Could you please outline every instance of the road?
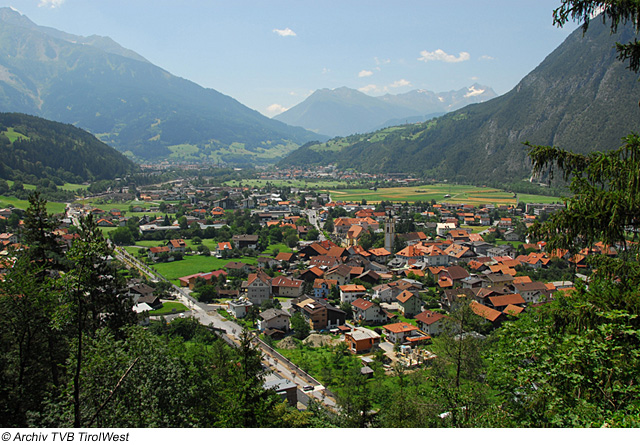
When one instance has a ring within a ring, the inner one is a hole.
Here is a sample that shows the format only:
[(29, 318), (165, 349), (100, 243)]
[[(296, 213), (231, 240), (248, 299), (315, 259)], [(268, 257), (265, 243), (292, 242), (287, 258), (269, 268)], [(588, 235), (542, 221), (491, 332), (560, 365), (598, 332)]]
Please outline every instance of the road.
[[(336, 401), (327, 394), (324, 387), (309, 379), (292, 363), (282, 357), (278, 357), (260, 342), (256, 341), (254, 343), (262, 352), (262, 362), (274, 373), (295, 383), (302, 392), (308, 396), (310, 395), (331, 409), (336, 409)], [(215, 311), (219, 308), (226, 308), (222, 305), (212, 305), (199, 302), (190, 296), (189, 290), (173, 285), (172, 294), (190, 310), (190, 315), (199, 320), (201, 324), (213, 327), (225, 333), (224, 335), (237, 346), (239, 343), (238, 337), (244, 328), (233, 321), (224, 318)], [(146, 274), (152, 281), (157, 282), (165, 279), (123, 249), (116, 246), (115, 251), (118, 259)], [(305, 392), (301, 389), (309, 385), (314, 386), (314, 390)]]

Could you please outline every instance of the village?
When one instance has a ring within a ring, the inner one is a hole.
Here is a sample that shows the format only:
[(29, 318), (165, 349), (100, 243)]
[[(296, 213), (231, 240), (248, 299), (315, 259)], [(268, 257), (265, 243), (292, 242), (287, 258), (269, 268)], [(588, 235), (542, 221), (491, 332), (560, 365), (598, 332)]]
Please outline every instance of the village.
[[(296, 347), (295, 341), (323, 337), (319, 344), (344, 345), (348, 352), (362, 357), (362, 374), (372, 375), (371, 361), (377, 357), (388, 374), (398, 365), (408, 368), (422, 365), (435, 356), (428, 345), (448, 328), (451, 312), (463, 305), (483, 320), (475, 335), (482, 337), (529, 308), (553, 300), (555, 292), (572, 290), (576, 279), (588, 281), (587, 256), (596, 252), (616, 256), (616, 248), (601, 245), (576, 253), (545, 250), (545, 244), (529, 242), (526, 236), (529, 226), (564, 206), (559, 204), (473, 205), (446, 202), (380, 203), (374, 204), (332, 201), (328, 192), (285, 189), (250, 189), (246, 187), (196, 187), (187, 181), (177, 181), (163, 186), (138, 189), (134, 203), (124, 207), (103, 202), (102, 206), (77, 202), (69, 205), (56, 234), (69, 247), (75, 237), (73, 223), (81, 216), (91, 215), (114, 244), (163, 279), (159, 281), (132, 272), (128, 289), (143, 324), (177, 316), (190, 308), (162, 310), (163, 306), (173, 305), (177, 294), (163, 280), (171, 282), (180, 292), (207, 306), (210, 312), (255, 332), (260, 338), (280, 351)], [(4, 249), (3, 273), (11, 266), (9, 251), (20, 246), (19, 229), (0, 234)], [(8, 229), (18, 220), (15, 209), (2, 209), (0, 215)], [(106, 200), (123, 201), (133, 197), (127, 189), (114, 191)]]

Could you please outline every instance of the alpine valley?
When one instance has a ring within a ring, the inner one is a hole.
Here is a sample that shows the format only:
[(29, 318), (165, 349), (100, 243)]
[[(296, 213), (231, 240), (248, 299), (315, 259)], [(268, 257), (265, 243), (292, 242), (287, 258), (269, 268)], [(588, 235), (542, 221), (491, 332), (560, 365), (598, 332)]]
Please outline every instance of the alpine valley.
[(307, 141), (318, 138), (317, 134), (270, 119), (213, 89), (205, 89), (194, 83), (174, 76), (149, 62), (143, 57), (122, 47), (109, 38), (96, 36), (84, 37), (72, 35), (50, 28), (37, 26), (25, 16), (9, 8), (0, 8), (0, 111), (25, 113), (78, 126), (92, 133), (104, 142), (136, 159), (143, 160), (173, 159), (240, 164), (272, 163)]
[(341, 168), (352, 168), (369, 173), (396, 172), (413, 174), (419, 177), (489, 185), (504, 184), (529, 178), (532, 170), (524, 143), (558, 146), (579, 153), (608, 150), (620, 146), (622, 137), (636, 128), (640, 115), (635, 98), (640, 97), (640, 85), (635, 74), (616, 58), (615, 41), (628, 41), (634, 34), (630, 27), (620, 27), (617, 35), (611, 35), (609, 27), (594, 20), (585, 36), (581, 29), (576, 30), (535, 69), (524, 78), (510, 92), (484, 103), (472, 105), (423, 123), (390, 127), (371, 133), (332, 139), (327, 142), (307, 144), (286, 158), (280, 165), (325, 165), (332, 162)]

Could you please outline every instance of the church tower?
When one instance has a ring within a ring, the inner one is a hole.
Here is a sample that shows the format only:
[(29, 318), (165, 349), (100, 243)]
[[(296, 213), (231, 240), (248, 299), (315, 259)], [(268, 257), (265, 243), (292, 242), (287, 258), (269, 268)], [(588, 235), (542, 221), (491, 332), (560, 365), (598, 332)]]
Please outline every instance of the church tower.
[(385, 221), (385, 234), (384, 245), (385, 249), (391, 253), (394, 253), (393, 249), (395, 238), (395, 218), (392, 211), (388, 211)]

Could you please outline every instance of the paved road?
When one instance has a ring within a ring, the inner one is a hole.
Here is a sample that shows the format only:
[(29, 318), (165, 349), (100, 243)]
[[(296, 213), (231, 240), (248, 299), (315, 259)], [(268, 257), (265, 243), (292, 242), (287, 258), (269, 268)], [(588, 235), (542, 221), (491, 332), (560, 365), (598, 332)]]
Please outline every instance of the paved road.
[[(199, 320), (201, 324), (219, 329), (225, 332), (227, 337), (238, 345), (238, 335), (242, 332), (242, 327), (229, 319), (225, 319), (215, 311), (224, 305), (212, 305), (199, 302), (190, 296), (190, 290), (173, 285), (172, 292), (176, 299), (190, 309), (189, 315)], [(295, 383), (301, 391), (306, 386), (315, 384), (302, 377), (292, 364), (271, 356), (269, 351), (263, 349), (263, 363), (279, 375)], [(117, 258), (136, 268), (149, 276), (154, 281), (165, 280), (135, 258), (127, 253), (124, 249), (116, 248)], [(311, 395), (330, 408), (335, 408), (337, 403), (331, 398), (326, 396), (323, 386), (316, 385), (313, 391), (304, 392), (307, 396)], [(262, 349), (261, 344), (256, 345)]]

